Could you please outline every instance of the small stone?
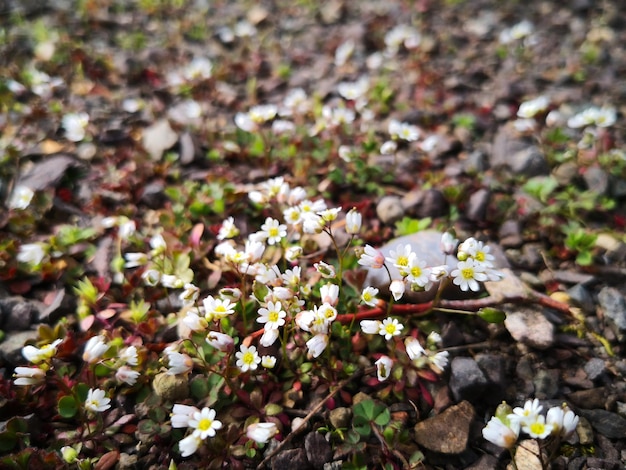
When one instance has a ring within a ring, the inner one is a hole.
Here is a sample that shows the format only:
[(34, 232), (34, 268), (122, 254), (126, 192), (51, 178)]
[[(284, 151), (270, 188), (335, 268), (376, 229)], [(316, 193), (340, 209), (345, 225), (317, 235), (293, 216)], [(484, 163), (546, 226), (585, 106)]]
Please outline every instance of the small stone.
[(618, 439), (623, 438), (626, 434), (626, 419), (615, 413), (601, 409), (595, 409), (591, 410), (581, 410), (580, 415), (588, 419), (594, 429), (609, 439)]
[(350, 408), (344, 407), (339, 407), (330, 411), (329, 416), (329, 420), (332, 426), (337, 429), (342, 428), (347, 428), (350, 426), (352, 418), (352, 412)]
[(184, 375), (172, 375), (164, 372), (155, 376), (153, 383), (153, 388), (156, 394), (163, 398), (164, 400), (171, 401), (181, 400), (189, 396), (188, 378)]
[(425, 191), (418, 189), (406, 194), (402, 199), (402, 205), (404, 210), (407, 215), (414, 216), (419, 218), (434, 217), (439, 217), (445, 214), (449, 208), (446, 200), (441, 191), (434, 189), (430, 189)]
[(498, 467), (498, 459), (492, 455), (484, 454), (475, 462), (470, 466), (464, 470), (492, 470)]
[(415, 427), (415, 439), (418, 444), (432, 451), (447, 454), (459, 454), (467, 448), (470, 426), (474, 418), (475, 412), (471, 404), (467, 401), (463, 401), (457, 405), (450, 407), (442, 413), (433, 417), (417, 423)]
[(598, 167), (593, 166), (588, 168), (587, 168), (583, 175), (583, 178), (589, 190), (590, 190), (600, 195), (603, 195), (607, 193), (609, 188), (609, 175), (605, 171)]
[(540, 456), (542, 451), (541, 450), (538, 440), (532, 439), (526, 439), (518, 443), (515, 454), (515, 467), (511, 463), (506, 469), (513, 468), (517, 470), (543, 470), (544, 468)]
[(585, 313), (589, 314), (595, 311), (595, 304), (593, 299), (588, 289), (581, 284), (576, 284), (570, 288), (566, 291), (569, 296), (574, 303), (582, 309)]
[(155, 210), (161, 208), (167, 199), (164, 190), (164, 185), (162, 181), (154, 181), (145, 185), (142, 190), (140, 201), (148, 207)]
[(312, 432), (305, 437), (305, 449), (307, 458), (310, 464), (315, 468), (319, 468), (332, 460), (333, 453), (330, 445), (320, 433)]
[(307, 460), (305, 450), (301, 448), (294, 449), (290, 449), (282, 451), (272, 459), (272, 470), (292, 470), (294, 469), (303, 470), (311, 468)]
[(490, 162), (493, 169), (502, 169), (514, 175), (519, 175), (529, 177), (544, 175), (548, 175), (550, 170), (549, 166), (540, 148), (533, 143), (531, 139), (519, 136), (511, 125), (505, 125), (500, 128), (495, 137), (492, 149), (492, 153)]
[(467, 174), (472, 175), (481, 174), (485, 172), (489, 167), (488, 161), (487, 157), (484, 152), (478, 150), (470, 153), (464, 162), (464, 170)]
[(542, 400), (555, 398), (559, 390), (559, 377), (560, 371), (556, 369), (552, 369), (548, 370), (538, 370), (533, 381), (535, 392), (535, 397)]
[(0, 342), (0, 365), (9, 364), (13, 366), (24, 363), (24, 358), (22, 354), (22, 349), (26, 342), (32, 340), (37, 340), (39, 336), (37, 332), (29, 330), (25, 331), (14, 332), (8, 335), (4, 340)]
[(515, 340), (533, 348), (542, 349), (546, 349), (553, 345), (554, 341), (554, 326), (545, 317), (540, 311), (533, 307), (504, 305), (503, 309), (506, 313), (506, 317), (504, 324), (506, 328)]
[(520, 222), (517, 220), (506, 220), (501, 226), (499, 230), (498, 236), (500, 243), (503, 248), (512, 248), (521, 246), (523, 242), (521, 226)]
[(594, 434), (593, 429), (590, 423), (587, 419), (580, 415), (578, 426), (577, 424), (576, 432), (578, 436), (580, 445), (590, 445), (594, 443)]
[(487, 379), (474, 359), (469, 357), (463, 357), (459, 356), (454, 358), (451, 363), (451, 373), (449, 386), (453, 396), (456, 401), (467, 400), (470, 402), (482, 397), (487, 389), (488, 383)]
[(472, 221), (483, 221), (485, 218), (489, 201), (491, 196), (491, 192), (485, 188), (481, 188), (472, 194), (469, 198), (465, 212), (467, 218)]
[(144, 129), (143, 134), (143, 146), (154, 161), (160, 161), (165, 151), (173, 147), (176, 143), (178, 139), (178, 135), (171, 127), (168, 120), (162, 119), (150, 126)]
[(596, 247), (604, 251), (602, 257), (608, 261), (613, 262), (618, 262), (623, 261), (626, 257), (626, 244), (612, 235), (604, 233), (600, 233), (597, 237), (595, 244)]
[(376, 210), (378, 218), (385, 224), (389, 225), (401, 219), (405, 215), (401, 199), (396, 196), (384, 196), (377, 205)]
[(584, 370), (590, 380), (595, 380), (601, 377), (606, 370), (605, 361), (599, 358), (592, 358), (584, 365)]
[(598, 294), (598, 300), (603, 310), (605, 316), (611, 320), (620, 333), (626, 332), (626, 301), (620, 292), (616, 289), (612, 287), (604, 287)]

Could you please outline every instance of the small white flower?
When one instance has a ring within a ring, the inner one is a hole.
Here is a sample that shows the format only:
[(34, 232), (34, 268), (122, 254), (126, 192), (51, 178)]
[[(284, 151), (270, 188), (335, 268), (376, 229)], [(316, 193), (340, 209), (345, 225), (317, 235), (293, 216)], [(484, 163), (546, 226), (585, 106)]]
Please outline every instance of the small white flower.
[(277, 427), (275, 423), (269, 422), (261, 422), (249, 425), (246, 430), (246, 436), (250, 439), (256, 442), (261, 444), (265, 444), (279, 432)]
[(476, 292), (480, 290), (480, 286), (477, 282), (483, 282), (487, 280), (487, 276), (484, 272), (484, 267), (473, 260), (474, 259), (469, 258), (465, 261), (459, 261), (456, 269), (451, 272), (451, 276), (453, 277), (453, 283), (458, 286), (463, 291), (471, 290)]
[(172, 411), (171, 418), (171, 426), (174, 428), (184, 428), (189, 427), (189, 421), (195, 413), (200, 411), (199, 409), (193, 406), (186, 405), (180, 404), (174, 404)]
[(315, 269), (321, 274), (323, 278), (334, 278), (336, 275), (335, 268), (331, 265), (322, 261), (319, 262), (314, 264)]
[(216, 431), (222, 428), (222, 423), (218, 420), (215, 419), (216, 415), (216, 410), (206, 407), (200, 411), (194, 412), (189, 422), (189, 427), (194, 429), (193, 434), (203, 440), (209, 437), (213, 437), (216, 435)]
[(264, 330), (277, 329), (285, 323), (286, 312), (282, 308), (281, 302), (273, 302), (271, 301), (267, 303), (267, 307), (261, 307), (258, 311), (259, 316), (256, 322), (264, 324)]
[(43, 245), (39, 243), (33, 243), (29, 244), (24, 244), (20, 246), (19, 251), (17, 255), (17, 260), (22, 263), (29, 264), (33, 266), (37, 266), (41, 264), (44, 258), (45, 258), (46, 252)]
[(397, 301), (401, 299), (404, 294), (406, 288), (405, 284), (403, 280), (393, 280), (390, 284), (389, 289), (392, 294), (393, 298)]
[(123, 360), (127, 364), (135, 366), (138, 364), (138, 352), (136, 346), (130, 346), (123, 349), (119, 354), (119, 359)]
[(270, 369), (275, 367), (276, 361), (276, 356), (266, 355), (262, 357), (261, 364), (264, 368), (266, 368)]
[(236, 226), (234, 222), (234, 217), (229, 217), (223, 221), (218, 233), (217, 238), (219, 240), (229, 239), (235, 237), (239, 234), (239, 230)]
[(110, 403), (110, 399), (106, 397), (105, 391), (100, 389), (90, 389), (86, 399), (84, 405), (87, 410), (95, 413), (99, 412), (103, 412), (107, 410), (111, 407)]
[(553, 426), (552, 433), (555, 434), (559, 434), (563, 437), (565, 437), (575, 430), (578, 423), (579, 419), (571, 410), (567, 410), (561, 407), (553, 407), (548, 410), (546, 418), (546, 423)]
[(149, 286), (153, 287), (159, 284), (161, 279), (161, 273), (154, 269), (149, 269), (144, 271), (141, 276), (145, 284)]
[(425, 350), (417, 339), (412, 337), (407, 337), (405, 340), (405, 349), (407, 354), (412, 361), (421, 357), (425, 354)]
[(163, 274), (160, 278), (161, 285), (167, 288), (177, 289), (184, 288), (185, 282), (176, 275), (168, 274)]
[(275, 343), (279, 336), (279, 329), (264, 329), (263, 334), (259, 340), (259, 342), (262, 346), (267, 347), (271, 346)]
[(324, 351), (328, 344), (329, 338), (327, 334), (317, 334), (306, 342), (307, 347), (309, 352), (313, 358), (317, 358)]
[(122, 366), (116, 371), (115, 376), (116, 380), (121, 383), (125, 383), (130, 386), (134, 386), (141, 374), (137, 371), (133, 370), (127, 366)]
[(374, 269), (379, 269), (383, 267), (385, 260), (384, 255), (379, 251), (369, 245), (365, 245), (364, 251), (359, 258), (358, 263), (360, 265), (373, 268)]
[(40, 348), (31, 345), (27, 345), (22, 348), (22, 355), (29, 361), (34, 364), (38, 364), (54, 357), (57, 351), (57, 346), (63, 341), (60, 339), (58, 339), (53, 342), (49, 344), (45, 345)]
[(519, 435), (520, 427), (519, 423), (515, 422), (511, 422), (508, 426), (505, 424), (497, 417), (492, 417), (482, 432), (484, 439), (498, 446), (509, 449), (513, 447), (517, 441)]
[(249, 370), (257, 370), (258, 364), (262, 361), (260, 357), (255, 346), (245, 347), (247, 346), (241, 344), (240, 351), (235, 354), (237, 359), (236, 364), (242, 372), (246, 372)]
[(34, 196), (34, 192), (26, 186), (22, 185), (18, 185), (14, 190), (9, 201), (8, 205), (10, 209), (16, 209), (23, 210), (27, 208), (30, 204)]
[(552, 433), (553, 428), (553, 424), (547, 424), (543, 415), (536, 415), (535, 419), (526, 421), (522, 426), (522, 430), (526, 433), (532, 438), (544, 439)]
[(415, 255), (410, 244), (407, 244), (403, 246), (399, 244), (395, 250), (390, 250), (390, 256), (385, 259), (393, 264), (400, 272), (401, 276), (406, 276), (408, 273), (407, 269), (409, 265), (411, 258), (415, 256)]
[(169, 375), (175, 375), (184, 374), (192, 370), (193, 366), (193, 360), (186, 354), (181, 353), (174, 351), (167, 351), (166, 354), (168, 359), (168, 363), (169, 367), (167, 373)]
[(65, 134), (67, 139), (74, 142), (79, 142), (83, 140), (86, 134), (85, 130), (89, 122), (89, 115), (85, 113), (70, 113), (62, 117), (62, 125), (65, 130)]
[(102, 356), (102, 355), (108, 351), (109, 347), (104, 336), (100, 335), (90, 338), (86, 344), (82, 357), (85, 362), (92, 364), (98, 361)]
[(362, 216), (360, 212), (353, 208), (346, 214), (346, 222), (345, 229), (348, 234), (358, 234), (361, 228), (362, 222)]
[(148, 256), (144, 253), (136, 252), (131, 253), (125, 253), (124, 256), (125, 261), (124, 268), (129, 269), (137, 267), (142, 266), (148, 263)]
[(335, 66), (340, 67), (346, 64), (347, 61), (353, 53), (355, 48), (355, 44), (354, 41), (350, 39), (340, 44), (335, 51), (335, 55), (334, 60)]
[(364, 333), (369, 334), (377, 334), (380, 332), (382, 323), (380, 321), (376, 320), (362, 320), (360, 323), (361, 329)]
[(179, 442), (179, 448), (182, 457), (187, 457), (194, 454), (202, 443), (202, 439), (197, 436), (193, 434), (190, 434)]
[(210, 60), (206, 58), (202, 57), (196, 57), (187, 65), (183, 71), (183, 76), (185, 79), (190, 81), (195, 80), (204, 80), (210, 78), (212, 74), (212, 64)]
[(388, 131), (390, 135), (393, 139), (397, 139), (406, 141), (411, 142), (418, 140), (420, 136), (420, 132), (417, 126), (411, 125), (407, 123), (395, 120), (391, 120), (389, 124)]
[(195, 303), (199, 296), (200, 289), (192, 283), (186, 283), (183, 287), (184, 290), (179, 294), (179, 298), (183, 303), (185, 305), (191, 305)]
[(378, 333), (382, 336), (384, 336), (386, 340), (390, 340), (394, 336), (400, 335), (404, 327), (398, 320), (394, 318), (388, 317), (380, 323), (380, 328)]
[(526, 119), (535, 117), (538, 114), (546, 111), (550, 103), (548, 98), (543, 95), (528, 101), (521, 103), (517, 112), (518, 117)]
[(388, 378), (391, 373), (392, 365), (393, 367), (393, 362), (391, 358), (387, 356), (383, 355), (374, 363), (377, 367), (377, 377), (380, 382), (384, 381)]
[(534, 398), (536, 399), (530, 400), (530, 399), (525, 402), (524, 407), (517, 407), (513, 409), (513, 413), (510, 414), (506, 417), (512, 422), (517, 422), (523, 425), (531, 423), (535, 421), (541, 412), (544, 407), (540, 404), (538, 399)]
[(338, 303), (339, 297), (339, 286), (331, 283), (327, 283), (320, 288), (320, 295), (322, 303), (327, 303), (334, 306)]
[(426, 267), (426, 261), (420, 260), (415, 256), (412, 256), (409, 260), (409, 264), (404, 268), (406, 271), (406, 279), (410, 284), (419, 286), (421, 288), (425, 288), (430, 282), (430, 278), (431, 270)]
[(441, 351), (429, 357), (430, 362), (438, 369), (442, 372), (448, 364), (448, 360), (449, 355), (448, 351)]
[(376, 288), (369, 286), (367, 286), (363, 291), (361, 295), (361, 300), (367, 305), (374, 308), (377, 304), (376, 294), (380, 291)]
[(16, 367), (14, 373), (14, 384), (19, 386), (36, 385), (43, 383), (45, 379), (46, 372), (38, 367)]
[(380, 152), (383, 155), (392, 155), (396, 152), (397, 148), (397, 144), (394, 140), (389, 140), (385, 142), (381, 145)]
[(231, 350), (234, 345), (234, 341), (232, 337), (226, 334), (212, 331), (207, 334), (206, 341), (208, 344), (222, 352), (227, 352)]
[(286, 225), (282, 224), (277, 220), (270, 217), (267, 217), (265, 223), (261, 226), (261, 230), (263, 235), (269, 245), (280, 244), (281, 240), (287, 236)]
[(296, 261), (301, 255), (303, 252), (303, 248), (300, 246), (292, 246), (288, 248), (287, 249), (284, 255), (286, 260), (292, 263)]
[(205, 309), (205, 317), (207, 321), (211, 321), (215, 319), (220, 319), (233, 314), (235, 305), (231, 303), (229, 299), (217, 299), (210, 295), (203, 300), (203, 305)]

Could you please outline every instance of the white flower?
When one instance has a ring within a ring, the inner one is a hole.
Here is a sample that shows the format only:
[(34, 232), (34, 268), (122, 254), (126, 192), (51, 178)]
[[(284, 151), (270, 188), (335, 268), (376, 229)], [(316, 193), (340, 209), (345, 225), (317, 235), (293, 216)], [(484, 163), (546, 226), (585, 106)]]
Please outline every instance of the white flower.
[(128, 240), (128, 238), (134, 234), (136, 230), (136, 226), (135, 222), (125, 217), (118, 219), (118, 235), (120, 239), (124, 240)]
[(160, 279), (161, 285), (167, 288), (177, 289), (184, 288), (185, 282), (176, 275), (168, 274), (163, 274)]
[(282, 116), (289, 116), (293, 114), (293, 112), (304, 113), (308, 111), (309, 106), (307, 102), (307, 95), (305, 91), (301, 88), (295, 88), (297, 89), (290, 90), (285, 97), (283, 103), (284, 108), (279, 111)]
[(526, 433), (532, 438), (544, 439), (552, 433), (553, 428), (553, 424), (547, 424), (543, 415), (535, 415), (534, 419), (525, 421), (522, 425), (522, 430)]
[(115, 376), (116, 380), (121, 383), (125, 383), (130, 386), (135, 385), (140, 374), (138, 371), (133, 371), (130, 367), (126, 366), (122, 366), (116, 371)]
[(362, 216), (360, 212), (353, 208), (346, 214), (346, 222), (345, 229), (348, 234), (358, 234), (361, 228), (362, 222)]
[(102, 355), (108, 351), (109, 347), (104, 336), (100, 335), (90, 338), (86, 344), (82, 357), (85, 362), (92, 364), (98, 361), (102, 356)]
[(194, 429), (193, 434), (203, 440), (209, 437), (213, 437), (216, 435), (216, 431), (222, 428), (222, 423), (218, 420), (215, 419), (216, 415), (216, 410), (207, 407), (205, 407), (200, 411), (194, 412), (189, 422), (189, 427)]
[(10, 209), (18, 209), (23, 210), (27, 208), (30, 204), (34, 195), (34, 193), (31, 189), (26, 186), (22, 185), (18, 185), (14, 190), (9, 201), (8, 205)]
[(31, 345), (27, 345), (22, 348), (22, 355), (29, 361), (34, 364), (38, 364), (54, 357), (57, 351), (57, 346), (63, 341), (60, 339), (58, 339), (53, 342), (49, 344), (45, 345), (40, 348)]
[(533, 118), (538, 114), (544, 112), (548, 107), (550, 103), (548, 98), (543, 95), (528, 101), (521, 103), (517, 112), (517, 116), (521, 118)]
[(405, 349), (407, 354), (412, 361), (419, 358), (425, 354), (425, 350), (417, 339), (412, 337), (407, 337), (405, 340)]
[(38, 367), (16, 367), (14, 373), (14, 384), (19, 386), (36, 385), (43, 383), (45, 379), (46, 372)]
[(62, 125), (65, 130), (66, 139), (76, 142), (82, 141), (85, 136), (85, 130), (89, 122), (89, 115), (85, 113), (70, 113), (62, 117)]
[(236, 36), (241, 38), (246, 37), (251, 37), (256, 35), (257, 31), (256, 27), (246, 20), (241, 20), (235, 24), (234, 29), (234, 33)]
[(510, 414), (506, 417), (512, 422), (517, 422), (523, 425), (534, 422), (542, 411), (543, 406), (539, 404), (539, 400), (535, 398), (534, 400), (530, 400), (530, 399), (525, 402), (524, 407), (517, 407), (513, 409), (513, 413)]
[(596, 126), (601, 127), (609, 127), (615, 124), (617, 117), (615, 108), (611, 107), (604, 107), (599, 109), (595, 117), (595, 122)]
[(123, 360), (127, 364), (135, 366), (138, 364), (138, 354), (136, 346), (129, 346), (121, 351), (119, 354), (119, 359)]
[(325, 222), (330, 222), (335, 221), (341, 209), (342, 208), (328, 208), (324, 210), (317, 213), (322, 219)]
[(249, 439), (253, 440), (258, 443), (262, 444), (266, 443), (279, 432), (277, 427), (275, 423), (269, 422), (260, 422), (249, 425), (246, 430), (246, 435)]
[(528, 36), (532, 33), (534, 28), (532, 22), (531, 24), (528, 20), (524, 20), (510, 28), (505, 29), (500, 33), (499, 40), (501, 44), (509, 44), (513, 42), (524, 38)]
[(571, 410), (566, 410), (561, 407), (553, 407), (548, 410), (546, 418), (546, 423), (553, 426), (552, 433), (555, 434), (559, 434), (563, 437), (565, 437), (575, 430), (579, 420), (579, 417), (574, 414)]
[(444, 370), (448, 363), (448, 358), (449, 354), (448, 351), (440, 351), (434, 355), (429, 357), (430, 362), (438, 369), (442, 371)]
[(355, 44), (353, 40), (349, 39), (338, 46), (335, 52), (334, 60), (335, 66), (340, 67), (346, 64), (347, 61), (353, 53), (355, 48)]
[(331, 108), (328, 106), (324, 106), (322, 110), (322, 114), (328, 124), (333, 127), (352, 123), (356, 118), (355, 112), (350, 109), (341, 107), (339, 108)]
[(90, 389), (86, 399), (84, 405), (87, 410), (95, 413), (99, 412), (103, 412), (111, 407), (110, 403), (110, 399), (106, 397), (105, 391), (100, 389)]
[(187, 80), (191, 81), (200, 79), (202, 80), (210, 78), (212, 74), (212, 64), (210, 60), (206, 58), (202, 57), (196, 57), (187, 65), (183, 71), (183, 77)]
[(185, 354), (170, 350), (166, 352), (169, 367), (167, 373), (169, 375), (177, 375), (186, 373), (192, 370), (193, 366), (193, 360), (186, 354)]
[(282, 224), (277, 220), (270, 217), (267, 217), (264, 223), (261, 227), (262, 232), (263, 236), (267, 241), (268, 245), (280, 244), (281, 240), (287, 236), (286, 225)]
[(158, 285), (161, 279), (161, 273), (154, 269), (149, 269), (144, 271), (141, 276), (144, 282), (148, 286), (154, 286)]
[(392, 155), (396, 152), (397, 148), (397, 144), (394, 140), (389, 140), (385, 142), (381, 145), (380, 152), (383, 155)]
[(303, 252), (303, 248), (300, 246), (291, 246), (285, 250), (285, 252), (284, 256), (286, 260), (292, 263), (296, 261), (301, 255)]
[(505, 424), (497, 417), (492, 417), (482, 432), (484, 439), (498, 446), (509, 449), (513, 447), (517, 441), (519, 434), (520, 426), (518, 422), (511, 422), (508, 426)]
[(377, 367), (377, 377), (380, 382), (385, 381), (389, 377), (393, 364), (393, 360), (389, 357), (384, 355), (374, 362)]
[(398, 320), (394, 318), (388, 317), (380, 323), (380, 328), (378, 333), (382, 336), (384, 336), (386, 340), (390, 340), (394, 336), (399, 335), (404, 327)]
[(247, 346), (241, 344), (240, 351), (235, 354), (237, 359), (236, 364), (242, 372), (246, 372), (249, 370), (256, 370), (261, 360), (260, 356), (258, 354), (255, 346), (245, 347)]
[(339, 286), (331, 283), (327, 283), (320, 288), (320, 295), (322, 303), (327, 303), (334, 306), (338, 303), (339, 297)]
[(407, 244), (403, 246), (399, 244), (395, 250), (390, 250), (390, 256), (385, 259), (393, 264), (400, 272), (401, 276), (406, 276), (408, 273), (407, 269), (409, 265), (411, 258), (415, 255), (410, 244)]
[(19, 251), (17, 255), (17, 260), (22, 263), (31, 264), (29, 265), (37, 266), (41, 264), (46, 254), (46, 252), (43, 245), (39, 243), (32, 243), (30, 244), (24, 244), (20, 246)]
[(384, 255), (379, 251), (369, 245), (365, 245), (364, 251), (359, 258), (358, 263), (360, 265), (373, 268), (374, 269), (379, 269), (383, 267), (385, 259)]
[(186, 405), (180, 404), (174, 404), (172, 411), (171, 418), (171, 426), (174, 428), (184, 428), (189, 426), (189, 421), (195, 413), (200, 411), (199, 409), (193, 406)]
[(435, 346), (440, 343), (441, 343), (442, 339), (441, 335), (435, 331), (431, 331), (428, 336), (426, 341), (429, 346)]
[(234, 304), (231, 304), (230, 299), (217, 299), (210, 295), (202, 301), (205, 309), (205, 317), (207, 321), (211, 321), (214, 319), (220, 319), (225, 317), (234, 313)]
[(285, 323), (286, 312), (282, 308), (281, 302), (273, 302), (271, 301), (267, 303), (267, 307), (261, 307), (258, 311), (259, 316), (256, 321), (263, 324), (265, 330), (277, 329)]
[(380, 321), (376, 320), (362, 320), (360, 323), (361, 328), (364, 333), (369, 334), (378, 334), (381, 330), (382, 323)]
[(393, 280), (390, 284), (389, 289), (393, 296), (394, 300), (398, 301), (399, 300), (401, 299), (404, 294), (406, 286), (403, 280)]
[(197, 436), (193, 434), (190, 434), (179, 442), (179, 448), (182, 457), (187, 457), (194, 454), (202, 443), (202, 440)]
[(329, 338), (327, 334), (317, 334), (306, 342), (307, 347), (309, 352), (313, 358), (317, 358), (324, 351), (328, 344)]
[(353, 101), (357, 100), (362, 97), (367, 93), (369, 86), (369, 82), (366, 77), (362, 77), (362, 78), (355, 82), (342, 82), (337, 85), (338, 92), (344, 99)]
[(467, 291), (468, 289), (476, 292), (480, 290), (480, 286), (477, 282), (482, 282), (487, 280), (487, 276), (484, 272), (484, 267), (473, 260), (473, 259), (469, 258), (465, 261), (459, 261), (456, 269), (451, 272), (451, 276), (453, 277), (453, 283), (459, 286), (462, 291)]
[(335, 268), (331, 265), (322, 261), (319, 262), (314, 264), (315, 269), (321, 274), (323, 278), (334, 278), (336, 275)]
[(259, 342), (262, 346), (267, 347), (273, 345), (278, 338), (279, 336), (279, 330), (277, 329), (264, 329), (264, 333), (263, 334), (259, 340)]
[(417, 126), (411, 125), (407, 123), (392, 119), (389, 124), (388, 131), (390, 135), (393, 139), (398, 139), (407, 141), (412, 142), (418, 140), (420, 135), (420, 132)]
[(183, 287), (184, 290), (179, 294), (179, 298), (183, 303), (185, 305), (190, 305), (195, 303), (199, 296), (200, 289), (192, 283), (186, 283)]
[(424, 288), (429, 284), (431, 271), (430, 269), (426, 267), (426, 261), (420, 260), (415, 256), (412, 256), (409, 260), (409, 264), (404, 268), (406, 271), (407, 280), (410, 284), (414, 284), (422, 288)]
[(236, 237), (239, 233), (239, 229), (235, 226), (233, 217), (229, 217), (223, 221), (218, 233), (217, 238), (218, 240), (222, 240)]
[(125, 261), (124, 268), (129, 269), (137, 267), (142, 266), (148, 263), (148, 256), (144, 253), (136, 252), (131, 253), (125, 253), (124, 256)]
[(376, 294), (380, 291), (376, 288), (369, 286), (367, 286), (363, 291), (361, 295), (361, 300), (367, 305), (374, 308), (377, 304)]
[(213, 347), (223, 352), (228, 352), (233, 348), (234, 342), (233, 338), (226, 334), (218, 332), (212, 331), (207, 334), (206, 338), (206, 342)]
[(296, 128), (293, 122), (287, 120), (277, 119), (272, 122), (272, 131), (274, 134), (293, 133)]
[(265, 245), (259, 241), (255, 241), (250, 239), (246, 240), (244, 250), (244, 255), (249, 263), (254, 263), (258, 262), (261, 258), (265, 250)]
[(276, 363), (276, 356), (266, 355), (262, 357), (261, 364), (264, 368), (266, 368), (270, 369), (274, 367)]

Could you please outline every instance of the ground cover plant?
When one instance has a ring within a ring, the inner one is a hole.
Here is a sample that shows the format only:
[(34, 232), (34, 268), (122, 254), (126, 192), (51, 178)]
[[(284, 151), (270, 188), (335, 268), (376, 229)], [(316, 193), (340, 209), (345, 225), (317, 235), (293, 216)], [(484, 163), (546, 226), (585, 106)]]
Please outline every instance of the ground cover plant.
[[(626, 68), (624, 55), (613, 47), (626, 32), (614, 2), (566, 7), (554, 2), (496, 4), (490, 1), (317, 3), (305, 1), (290, 3), (84, 0), (71, 7), (60, 1), (43, 6), (7, 3), (2, 34), (0, 194), (0, 298), (1, 328), (0, 465), (7, 468), (322, 468), (504, 468), (530, 462), (531, 468), (617, 468), (624, 461), (626, 424), (622, 353), (626, 303), (618, 288), (625, 256), (623, 93), (615, 77)], [(534, 338), (533, 329), (550, 332), (549, 338)]]

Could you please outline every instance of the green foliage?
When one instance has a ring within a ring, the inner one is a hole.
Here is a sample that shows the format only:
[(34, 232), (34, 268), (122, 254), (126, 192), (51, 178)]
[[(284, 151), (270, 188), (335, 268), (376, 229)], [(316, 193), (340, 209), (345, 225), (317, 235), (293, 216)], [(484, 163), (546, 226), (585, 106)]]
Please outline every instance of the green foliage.
[(432, 218), (428, 217), (421, 219), (416, 219), (408, 217), (404, 217), (402, 220), (396, 222), (395, 227), (397, 236), (402, 236), (412, 234), (429, 228), (432, 222)]
[(544, 203), (546, 203), (550, 195), (555, 191), (558, 186), (556, 179), (551, 176), (541, 176), (529, 179), (523, 186), (522, 189), (527, 193)]
[(372, 425), (383, 426), (388, 424), (391, 418), (389, 410), (386, 406), (369, 399), (360, 402), (353, 407), (353, 428), (361, 437), (368, 437), (372, 432)]
[(506, 317), (505, 312), (501, 310), (489, 307), (485, 307), (480, 309), (477, 314), (480, 318), (489, 323), (503, 323)]
[(588, 231), (578, 225), (571, 223), (562, 228), (566, 236), (565, 241), (565, 246), (569, 249), (577, 253), (576, 260), (577, 263), (582, 266), (587, 266), (593, 263), (593, 256), (592, 251), (595, 245), (597, 239), (597, 235)]

